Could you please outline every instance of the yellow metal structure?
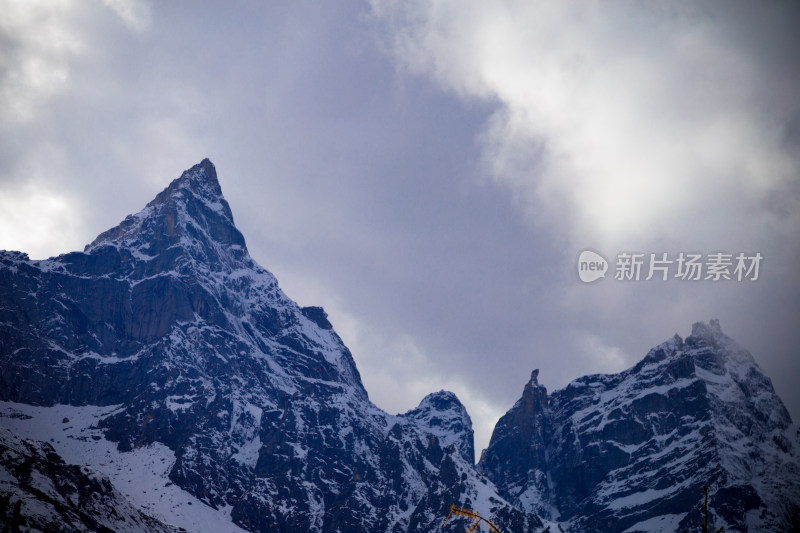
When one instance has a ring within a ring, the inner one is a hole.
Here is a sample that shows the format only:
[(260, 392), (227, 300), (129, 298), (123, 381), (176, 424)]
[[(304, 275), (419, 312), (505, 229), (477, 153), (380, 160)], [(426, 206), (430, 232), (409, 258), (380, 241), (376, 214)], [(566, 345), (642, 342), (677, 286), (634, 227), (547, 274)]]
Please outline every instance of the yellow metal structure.
[(485, 523), (489, 528), (492, 533), (501, 533), (501, 531), (489, 521), (481, 516), (477, 513), (467, 509), (458, 508), (454, 505), (451, 505), (450, 513), (442, 526), (443, 528), (452, 516), (461, 516), (470, 519), (474, 521), (467, 531), (466, 533), (471, 533), (478, 530), (481, 523)]

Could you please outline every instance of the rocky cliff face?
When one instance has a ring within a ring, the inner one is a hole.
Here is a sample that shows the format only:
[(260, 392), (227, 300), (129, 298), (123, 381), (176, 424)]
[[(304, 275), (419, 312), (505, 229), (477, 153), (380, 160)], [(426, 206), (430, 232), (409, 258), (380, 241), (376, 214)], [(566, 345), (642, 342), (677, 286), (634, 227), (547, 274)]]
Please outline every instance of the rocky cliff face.
[(651, 350), (639, 364), (620, 374), (587, 376), (573, 381), (566, 388), (547, 394), (535, 371), (520, 400), (499, 422), (478, 466), (508, 498), (523, 508), (570, 524), (570, 531), (589, 532), (675, 531), (682, 527), (694, 531), (702, 521), (702, 485), (709, 485), (712, 523), (726, 526), (726, 531), (788, 531), (797, 526), (796, 518), (800, 503), (800, 441), (786, 409), (752, 356), (723, 334), (717, 321), (694, 324), (692, 335), (684, 340), (677, 336)]
[[(171, 452), (167, 485), (175, 484), (247, 531), (419, 531), (437, 528), (453, 503), (479, 508), (482, 513), (523, 531), (542, 525), (534, 515), (512, 508), (474, 468), (471, 420), (456, 397), (444, 392), (428, 396), (417, 408), (403, 415), (389, 415), (371, 404), (353, 360), (321, 308), (300, 308), (281, 291), (274, 277), (251, 259), (208, 159), (184, 172), (139, 213), (98, 236), (84, 251), (35, 262), (20, 252), (0, 252), (0, 400), (36, 406), (108, 406), (87, 431), (101, 431), (95, 438), (115, 442), (123, 462), (127, 454), (163, 445)], [(99, 441), (75, 436), (69, 446), (89, 447)]]

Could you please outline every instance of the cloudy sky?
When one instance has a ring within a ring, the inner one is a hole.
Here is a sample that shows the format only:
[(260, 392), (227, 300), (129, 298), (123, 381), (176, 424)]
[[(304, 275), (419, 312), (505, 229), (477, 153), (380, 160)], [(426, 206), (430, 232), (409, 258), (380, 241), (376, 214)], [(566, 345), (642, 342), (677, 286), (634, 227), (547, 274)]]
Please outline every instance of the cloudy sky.
[[(719, 317), (723, 329), (756, 356), (797, 422), (800, 418), (800, 85), (800, 8), (797, 2), (589, 2), (567, 1), (389, 0), (321, 2), (160, 2), (141, 0), (0, 0), (0, 248), (22, 250), (39, 259), (78, 249), (144, 205), (182, 171), (209, 156), (253, 257), (277, 276), (286, 293), (303, 305), (324, 305), (333, 324), (353, 352), (373, 402), (392, 413), (414, 408), (426, 393), (445, 388), (456, 392), (472, 414), (478, 451), (487, 445), (494, 422), (517, 400), (534, 367), (540, 369), (539, 381), (553, 391), (582, 374), (623, 371), (672, 334), (689, 335), (692, 322)], [(638, 281), (615, 281), (615, 262), (620, 252), (663, 255), (729, 253), (762, 254), (758, 280), (692, 281), (671, 277)], [(584, 285), (577, 276), (577, 255), (588, 247), (611, 262), (606, 278)]]

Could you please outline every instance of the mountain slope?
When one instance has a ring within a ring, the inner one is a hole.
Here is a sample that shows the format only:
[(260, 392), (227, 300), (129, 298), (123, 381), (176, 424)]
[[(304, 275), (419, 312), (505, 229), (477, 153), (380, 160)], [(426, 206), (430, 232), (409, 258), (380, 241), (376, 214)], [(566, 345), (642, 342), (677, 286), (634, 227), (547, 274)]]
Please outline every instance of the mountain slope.
[[(406, 415), (388, 415), (370, 402), (352, 357), (320, 308), (301, 308), (281, 291), (274, 277), (252, 260), (219, 185), (214, 166), (207, 159), (185, 172), (138, 213), (97, 237), (84, 251), (35, 262), (18, 252), (0, 252), (0, 398), (19, 411), (26, 405), (55, 408), (96, 406), (105, 408), (86, 429), (102, 440), (69, 441), (87, 449), (109, 440), (117, 445), (122, 463), (141, 450), (167, 448), (168, 480), (249, 531), (416, 531), (437, 528), (453, 504), (480, 506), (480, 512), (531, 530), (542, 525), (535, 516), (515, 510), (474, 470), (471, 421), (457, 398), (450, 393), (435, 393)], [(33, 426), (17, 425), (19, 431), (37, 431)], [(92, 453), (79, 454), (91, 462)]]
[(14, 531), (29, 529), (52, 532), (92, 532), (105, 533), (114, 531), (120, 533), (177, 533), (184, 530), (167, 526), (136, 509), (113, 487), (109, 479), (85, 467), (66, 464), (49, 444), (20, 439), (8, 430), (0, 427), (0, 523)]
[(621, 374), (588, 376), (575, 380), (564, 389), (547, 394), (535, 370), (520, 399), (499, 421), (479, 466), (508, 499), (533, 512), (572, 523), (570, 531), (674, 531), (679, 528), (695, 529), (701, 522), (702, 484), (709, 485), (711, 519), (729, 531), (789, 531), (800, 506), (800, 439), (783, 404), (750, 354), (721, 332), (718, 321), (694, 324), (692, 335), (684, 340), (677, 336), (652, 349), (640, 363)]

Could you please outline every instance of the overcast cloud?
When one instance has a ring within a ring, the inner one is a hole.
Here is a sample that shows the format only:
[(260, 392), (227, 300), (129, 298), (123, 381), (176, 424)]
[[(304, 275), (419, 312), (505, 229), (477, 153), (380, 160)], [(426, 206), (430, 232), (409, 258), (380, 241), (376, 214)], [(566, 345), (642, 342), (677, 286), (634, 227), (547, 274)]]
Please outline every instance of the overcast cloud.
[[(673, 333), (688, 335), (692, 322), (720, 318), (723, 329), (753, 353), (798, 422), (800, 418), (800, 275), (800, 58), (800, 9), (795, 2), (551, 2), (409, 1), (256, 3), (105, 1), (0, 1), (0, 248), (24, 250), (37, 259), (77, 249), (143, 206), (183, 170), (209, 156), (253, 257), (277, 276), (286, 293), (303, 305), (322, 305), (354, 355), (373, 402), (392, 413), (414, 408), (425, 394), (444, 388), (456, 391), (473, 417), (478, 450), (486, 446), (494, 423), (518, 398), (532, 369), (541, 369), (539, 381), (552, 390), (583, 374), (624, 370)], [(612, 276), (587, 286), (576, 277), (577, 254), (590, 247), (613, 261), (617, 253), (760, 252), (764, 257), (758, 282), (615, 281)]]

